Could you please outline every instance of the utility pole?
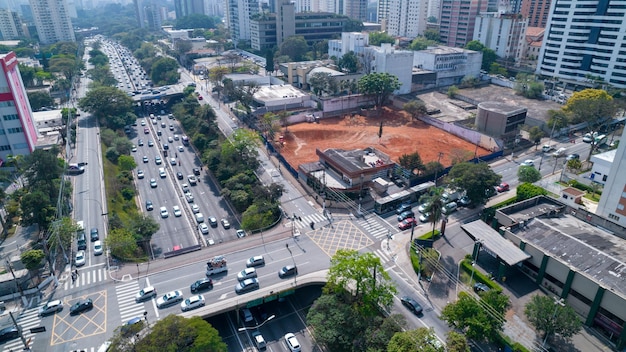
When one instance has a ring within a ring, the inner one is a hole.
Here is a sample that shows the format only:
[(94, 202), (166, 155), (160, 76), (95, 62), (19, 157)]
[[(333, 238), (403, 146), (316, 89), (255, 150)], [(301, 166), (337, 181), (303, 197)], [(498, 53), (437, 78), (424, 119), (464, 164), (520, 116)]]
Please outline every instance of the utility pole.
[(27, 342), (23, 336), (22, 331), (22, 329), (18, 326), (17, 322), (14, 317), (12, 313), (13, 312), (9, 312), (10, 317), (15, 327), (18, 331), (19, 336), (22, 341), (22, 342), (24, 345), (24, 350), (26, 351), (30, 351), (30, 347), (29, 346), (30, 340)]
[(17, 279), (14, 273), (13, 268), (9, 260), (7, 258), (6, 262), (7, 266), (9, 269), (13, 277), (16, 287), (20, 294), (21, 299), (24, 306), (27, 304), (27, 301), (25, 297), (22, 289), (18, 283)]

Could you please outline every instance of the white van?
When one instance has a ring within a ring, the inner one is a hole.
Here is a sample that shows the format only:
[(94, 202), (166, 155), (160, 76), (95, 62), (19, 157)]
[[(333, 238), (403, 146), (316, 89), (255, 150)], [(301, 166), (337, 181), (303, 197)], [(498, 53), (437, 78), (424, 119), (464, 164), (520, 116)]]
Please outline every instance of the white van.
[(553, 153), (553, 156), (558, 157), (559, 157), (565, 154), (566, 150), (566, 148), (562, 148), (564, 147), (560, 148)]
[(204, 221), (204, 217), (202, 213), (196, 213), (195, 216), (195, 220), (196, 218), (197, 223), (203, 223)]

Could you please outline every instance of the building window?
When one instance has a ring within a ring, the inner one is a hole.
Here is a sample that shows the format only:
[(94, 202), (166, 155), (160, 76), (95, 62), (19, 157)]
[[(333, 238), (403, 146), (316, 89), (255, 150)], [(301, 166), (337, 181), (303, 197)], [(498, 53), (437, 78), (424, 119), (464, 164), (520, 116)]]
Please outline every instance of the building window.
[(17, 143), (19, 144), (14, 144), (13, 147), (15, 149), (24, 149), (28, 148), (28, 144), (26, 143)]
[(11, 150), (10, 146), (8, 145), (3, 145), (1, 146), (0, 147), (0, 151), (6, 151)]
[(20, 127), (16, 127), (18, 128), (8, 128), (7, 131), (9, 134), (19, 133), (23, 132), (23, 129)]

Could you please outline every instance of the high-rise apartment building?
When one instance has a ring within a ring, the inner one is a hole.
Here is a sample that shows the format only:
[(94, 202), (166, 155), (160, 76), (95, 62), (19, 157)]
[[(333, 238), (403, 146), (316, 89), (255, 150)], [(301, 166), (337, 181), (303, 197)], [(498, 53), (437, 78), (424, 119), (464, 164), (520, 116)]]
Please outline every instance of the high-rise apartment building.
[(18, 66), (18, 61), (14, 52), (0, 55), (0, 69), (2, 74), (0, 76), (0, 160), (7, 160), (7, 155), (28, 155), (34, 150), (37, 142), (37, 134), (31, 108), (21, 77)]
[(18, 13), (7, 9), (0, 9), (0, 37), (4, 40), (11, 40), (20, 38), (25, 37), (22, 22), (19, 17)]
[(551, 0), (523, 0), (521, 4), (521, 8), (520, 12), (524, 17), (528, 19), (528, 26), (533, 27), (541, 27), (545, 28), (547, 24), (550, 11)]
[(343, 10), (337, 13), (347, 16), (352, 19), (356, 19), (362, 21), (367, 21), (367, 12), (368, 0), (342, 0), (343, 6)]
[(626, 227), (626, 177), (623, 176), (626, 174), (626, 143), (620, 143), (618, 147), (610, 169), (610, 171), (599, 202), (596, 213), (621, 225)]
[(386, 28), (386, 25), (388, 21), (389, 8), (389, 4), (390, 0), (380, 0), (378, 1), (377, 12), (377, 22), (383, 24), (384, 26), (382, 27)]
[(188, 16), (194, 14), (207, 14), (204, 12), (205, 8), (204, 0), (176, 0), (174, 1), (176, 17), (177, 19)]
[(498, 57), (509, 59), (513, 61), (518, 66), (523, 56), (525, 45), (525, 37), (527, 25), (527, 20), (518, 14), (505, 14), (489, 12), (480, 14), (477, 18), (474, 31), (473, 40), (477, 40), (487, 47), (495, 51)]
[(427, 0), (389, 0), (389, 6), (387, 26), (387, 33), (392, 36), (397, 36), (410, 38), (414, 38), (422, 34), (426, 30), (427, 18), (428, 4)]
[(231, 37), (235, 45), (241, 40), (249, 41), (251, 33), (250, 22), (252, 17), (260, 12), (259, 1), (257, 0), (227, 0), (227, 24), (230, 31)]
[(64, 41), (73, 43), (76, 39), (70, 18), (66, 0), (29, 0), (40, 43), (44, 45), (51, 44)]
[(440, 39), (445, 45), (455, 47), (464, 47), (468, 42), (472, 40), (473, 36), (476, 17), (482, 12), (486, 12), (489, 4), (488, 0), (441, 0), (440, 30)]
[(600, 78), (605, 82), (619, 88), (626, 88), (626, 38), (624, 34), (626, 26), (626, 7), (624, 1), (612, 0), (579, 1), (571, 0), (553, 0), (537, 67), (537, 73), (566, 80), (583, 82), (587, 80), (589, 75)]

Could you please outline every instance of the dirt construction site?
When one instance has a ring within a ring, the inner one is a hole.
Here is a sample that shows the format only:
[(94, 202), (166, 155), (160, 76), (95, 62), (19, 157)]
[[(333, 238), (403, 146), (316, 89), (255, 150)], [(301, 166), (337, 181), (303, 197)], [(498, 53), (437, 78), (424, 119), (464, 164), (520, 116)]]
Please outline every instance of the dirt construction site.
[[(325, 150), (331, 148), (347, 150), (363, 149), (367, 147), (373, 147), (385, 153), (393, 160), (397, 162), (400, 156), (404, 154), (409, 154), (417, 151), (425, 164), (431, 161), (438, 161), (439, 153), (443, 153), (440, 162), (445, 166), (450, 166), (453, 156), (464, 151), (473, 157), (475, 151), (478, 156), (489, 154), (489, 151), (484, 149), (453, 135), (417, 120), (413, 120), (406, 112), (385, 107), (379, 116), (369, 117), (358, 115), (323, 119), (316, 123), (304, 123), (288, 126), (288, 131), (284, 135), (284, 144), (280, 152), (292, 166), (296, 168), (301, 164), (318, 161), (316, 149)], [(380, 125), (383, 121), (382, 137), (379, 138)]]

